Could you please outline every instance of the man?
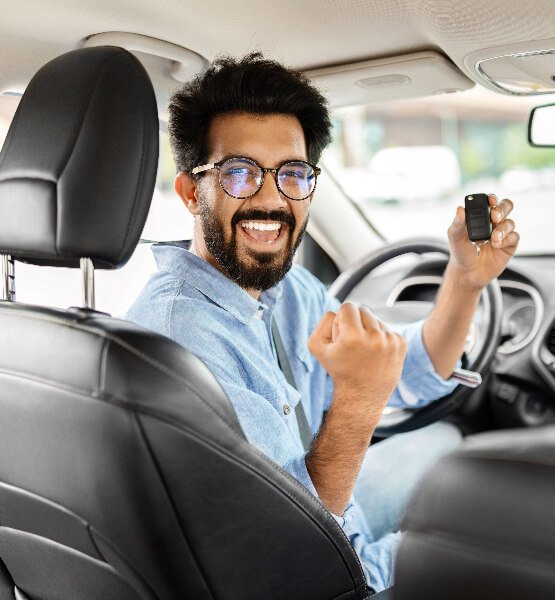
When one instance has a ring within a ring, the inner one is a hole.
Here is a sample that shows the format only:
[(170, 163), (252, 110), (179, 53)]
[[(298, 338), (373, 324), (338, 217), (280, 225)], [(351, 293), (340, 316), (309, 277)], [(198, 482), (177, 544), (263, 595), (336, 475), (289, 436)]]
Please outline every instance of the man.
[[(466, 334), (482, 288), (503, 271), (519, 240), (512, 221), (506, 218), (513, 204), (490, 197), (495, 230), (491, 241), (478, 256), (467, 235), (461, 206), (449, 231), (451, 256), (436, 304), (427, 320), (394, 333), (366, 309), (328, 297), (322, 285), (292, 260), (306, 226), (318, 174), (317, 161), (330, 139), (331, 126), (324, 97), (302, 76), (254, 53), (239, 60), (221, 59), (171, 97), (169, 131), (178, 171), (174, 188), (196, 220), (190, 250), (180, 245), (159, 245), (153, 248), (160, 271), (151, 278), (127, 317), (172, 338), (200, 357), (217, 377), (227, 393), (248, 440), (294, 476), (324, 504), (344, 528), (361, 560), (370, 586), (379, 591), (391, 584), (392, 562), (400, 536), (395, 532), (403, 505), (419, 473), (438, 455), (458, 443), (460, 436), (454, 427), (443, 423), (367, 448), (386, 403), (401, 405), (429, 402), (450, 392), (455, 385), (448, 380), (463, 350)], [(289, 384), (278, 364), (271, 328), (272, 319), (277, 325), (296, 385)], [(302, 447), (296, 405), (301, 401), (314, 440), (307, 452)], [(387, 472), (388, 456), (403, 456), (393, 472)], [(388, 491), (382, 501), (375, 502), (383, 488)]]

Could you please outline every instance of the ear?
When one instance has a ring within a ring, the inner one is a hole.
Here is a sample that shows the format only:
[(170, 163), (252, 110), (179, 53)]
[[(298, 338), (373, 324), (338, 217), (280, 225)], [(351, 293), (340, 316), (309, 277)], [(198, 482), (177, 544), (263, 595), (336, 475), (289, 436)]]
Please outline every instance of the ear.
[(183, 172), (179, 172), (175, 177), (174, 188), (189, 211), (193, 215), (199, 215), (197, 181), (187, 173)]

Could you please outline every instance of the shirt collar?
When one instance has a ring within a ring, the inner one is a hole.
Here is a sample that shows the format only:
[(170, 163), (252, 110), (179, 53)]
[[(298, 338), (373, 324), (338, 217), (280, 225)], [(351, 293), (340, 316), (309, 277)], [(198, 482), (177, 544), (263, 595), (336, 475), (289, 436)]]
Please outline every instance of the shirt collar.
[(269, 289), (262, 292), (258, 301), (220, 271), (201, 258), (189, 252), (190, 242), (157, 243), (151, 247), (159, 270), (169, 272), (185, 281), (244, 324), (250, 324), (253, 319), (261, 317), (263, 311), (273, 311), (276, 303), (282, 292), (282, 281)]

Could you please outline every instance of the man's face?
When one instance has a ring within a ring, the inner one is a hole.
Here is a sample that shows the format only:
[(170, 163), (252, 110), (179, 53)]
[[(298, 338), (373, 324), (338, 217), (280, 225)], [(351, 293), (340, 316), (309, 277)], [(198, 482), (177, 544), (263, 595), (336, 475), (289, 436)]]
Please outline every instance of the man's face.
[[(202, 256), (245, 289), (259, 291), (271, 287), (284, 277), (289, 269), (307, 223), (310, 200), (293, 201), (282, 195), (277, 188), (274, 174), (267, 172), (261, 189), (252, 197), (244, 200), (231, 197), (221, 189), (218, 179), (218, 171), (214, 169), (204, 173), (198, 180), (197, 192), (200, 233), (196, 224), (195, 241)], [(211, 124), (208, 137), (208, 164), (232, 157), (248, 157), (267, 168), (275, 168), (287, 160), (306, 160), (306, 145), (303, 131), (299, 121), (294, 117), (285, 115), (256, 116), (240, 113), (216, 117)]]

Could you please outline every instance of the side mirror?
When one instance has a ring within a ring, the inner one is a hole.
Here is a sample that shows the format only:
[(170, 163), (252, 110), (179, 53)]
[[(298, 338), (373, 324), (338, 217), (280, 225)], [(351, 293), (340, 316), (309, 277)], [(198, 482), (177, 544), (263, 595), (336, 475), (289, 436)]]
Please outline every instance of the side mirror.
[(530, 113), (528, 129), (528, 140), (531, 145), (537, 147), (555, 147), (555, 104), (549, 104), (536, 107)]

